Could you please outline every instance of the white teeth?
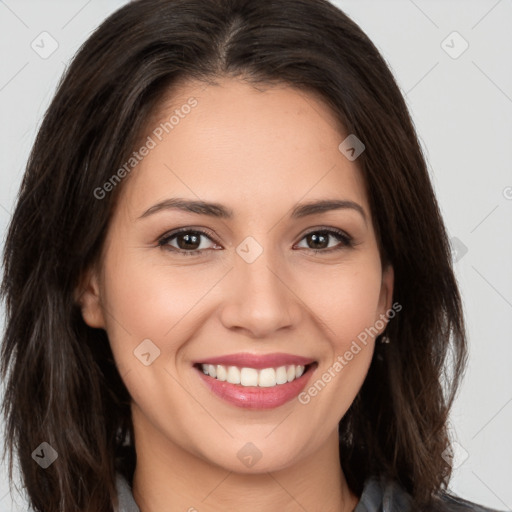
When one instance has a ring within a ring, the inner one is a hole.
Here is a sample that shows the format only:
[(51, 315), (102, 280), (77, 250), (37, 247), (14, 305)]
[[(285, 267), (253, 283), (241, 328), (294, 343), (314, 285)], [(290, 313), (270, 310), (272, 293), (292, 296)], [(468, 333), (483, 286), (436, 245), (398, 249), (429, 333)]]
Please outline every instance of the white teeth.
[(275, 368), (266, 368), (259, 370), (247, 367), (240, 368), (235, 366), (214, 365), (208, 364), (201, 364), (202, 372), (221, 381), (226, 381), (232, 384), (239, 384), (243, 386), (248, 386), (271, 387), (291, 382), (304, 374), (305, 366), (297, 365), (282, 366)]
[(227, 382), (228, 382), (232, 384), (240, 384), (241, 380), (241, 373), (239, 369), (235, 366), (230, 366), (229, 368), (228, 366), (227, 377)]
[(272, 387), (276, 385), (276, 374), (274, 368), (267, 368), (260, 370), (258, 383), (260, 387)]
[(287, 373), (285, 365), (280, 367), (276, 369), (276, 384), (283, 384), (287, 382)]
[[(217, 373), (216, 378), (221, 381), (226, 381), (227, 377), (227, 372), (225, 367), (221, 365), (217, 365), (216, 372)], [(203, 367), (205, 366), (204, 364)]]
[(241, 371), (241, 384), (244, 386), (257, 386), (258, 384), (258, 372), (256, 369), (250, 368), (242, 368)]

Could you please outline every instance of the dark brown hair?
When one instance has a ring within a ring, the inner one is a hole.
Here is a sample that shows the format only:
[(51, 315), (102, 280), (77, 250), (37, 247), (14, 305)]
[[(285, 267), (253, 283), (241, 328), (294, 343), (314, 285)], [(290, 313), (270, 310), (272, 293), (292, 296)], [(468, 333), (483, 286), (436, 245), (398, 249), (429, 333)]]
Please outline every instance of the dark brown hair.
[[(449, 242), (415, 130), (402, 95), (385, 61), (363, 31), (340, 10), (324, 0), (139, 0), (128, 3), (104, 21), (80, 49), (64, 77), (45, 116), (30, 156), (6, 240), (2, 292), (6, 307), (6, 325), (1, 354), (2, 378), (7, 381), (3, 409), (6, 420), (5, 446), (9, 452), (9, 478), (15, 453), (30, 502), (35, 511), (110, 511), (115, 498), (115, 471), (119, 471), (131, 482), (136, 461), (128, 393), (114, 363), (106, 332), (84, 324), (75, 292), (84, 270), (97, 261), (122, 182), (100, 201), (94, 194), (129, 157), (149, 118), (172, 87), (184, 78), (213, 83), (221, 76), (239, 77), (255, 85), (279, 83), (321, 96), (345, 128), (367, 146), (356, 161), (364, 178), (382, 261), (392, 263), (395, 272), (394, 299), (403, 309), (387, 326), (388, 345), (377, 343), (367, 379), (339, 426), (341, 464), (350, 487), (359, 495), (368, 476), (381, 474), (397, 481), (414, 497), (417, 511), (433, 507), (449, 481), (451, 468), (441, 454), (448, 448), (447, 417), (466, 363), (466, 336), (461, 301), (453, 271)], [(36, 464), (30, 454), (44, 440), (58, 451), (58, 459), (45, 471)]]

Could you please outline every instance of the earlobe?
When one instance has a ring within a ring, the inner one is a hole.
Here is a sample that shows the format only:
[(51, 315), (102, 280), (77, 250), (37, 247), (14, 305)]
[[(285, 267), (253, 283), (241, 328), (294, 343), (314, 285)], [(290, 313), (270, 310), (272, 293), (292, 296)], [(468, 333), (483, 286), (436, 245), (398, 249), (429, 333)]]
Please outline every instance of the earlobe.
[(385, 269), (383, 276), (383, 283), (387, 289), (386, 306), (386, 311), (392, 307), (393, 298), (394, 280), (394, 269), (392, 265), (388, 264)]
[(94, 269), (89, 269), (84, 275), (75, 291), (75, 301), (80, 306), (83, 319), (88, 326), (96, 328), (105, 328), (105, 324), (103, 312), (101, 305), (101, 298), (97, 273)]
[(393, 294), (394, 284), (394, 270), (391, 264), (389, 264), (383, 269), (382, 278), (381, 289), (381, 293), (379, 303), (379, 315), (382, 314), (387, 316), (386, 313), (388, 311), (392, 308)]

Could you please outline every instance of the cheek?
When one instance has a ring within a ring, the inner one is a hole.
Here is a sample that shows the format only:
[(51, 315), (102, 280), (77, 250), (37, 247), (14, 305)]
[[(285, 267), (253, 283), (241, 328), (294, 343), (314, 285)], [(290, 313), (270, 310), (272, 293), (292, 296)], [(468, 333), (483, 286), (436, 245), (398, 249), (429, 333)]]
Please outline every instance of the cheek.
[(366, 329), (373, 325), (378, 317), (378, 308), (381, 289), (381, 273), (380, 266), (370, 259), (365, 259), (353, 264), (341, 265), (337, 267), (331, 267), (328, 271), (320, 269), (313, 273), (309, 272), (307, 281), (302, 280), (302, 288), (301, 297), (305, 298), (305, 302), (310, 308), (327, 327), (326, 334), (335, 346), (337, 352), (344, 350), (344, 346)]
[(370, 328), (375, 325), (381, 285), (381, 268), (369, 259), (365, 264), (341, 267), (326, 276), (310, 276), (311, 281), (324, 286), (310, 287), (314, 292), (310, 294), (308, 304), (326, 327), (322, 330), (326, 340), (323, 362), (308, 385), (299, 396), (299, 402), (303, 404), (310, 420), (325, 426), (315, 434), (319, 438), (336, 425), (347, 411), (365, 380), (373, 356), (374, 340)]
[[(145, 339), (152, 340), (164, 356), (160, 361), (175, 358), (180, 347), (200, 321), (205, 320), (212, 308), (213, 296), (222, 301), (221, 290), (225, 284), (221, 281), (227, 269), (222, 265), (204, 264), (192, 264), (186, 255), (182, 264), (175, 259), (169, 264), (161, 263), (165, 260), (159, 257), (156, 262), (152, 254), (137, 248), (111, 246), (105, 264), (103, 293), (107, 330), (114, 354), (127, 364), (133, 364), (133, 351)], [(318, 320), (317, 326), (329, 341), (330, 351), (340, 354), (345, 352), (353, 339), (375, 322), (380, 290), (381, 278), (379, 259), (370, 254), (348, 257), (339, 264), (307, 262), (294, 268), (289, 267), (284, 278), (294, 292), (288, 299), (297, 301), (300, 307), (308, 309)], [(211, 294), (216, 284), (221, 285), (218, 291)]]
[(159, 348), (163, 357), (172, 358), (179, 348), (181, 341), (187, 337), (186, 326), (193, 322), (195, 315), (201, 311), (201, 301), (222, 274), (222, 270), (201, 270), (199, 265), (189, 265), (179, 266), (152, 262), (150, 255), (139, 249), (124, 249), (116, 251), (113, 247), (111, 253), (105, 261), (104, 284), (102, 292), (105, 311), (107, 330), (113, 351), (130, 365), (133, 351), (144, 339), (151, 339)]

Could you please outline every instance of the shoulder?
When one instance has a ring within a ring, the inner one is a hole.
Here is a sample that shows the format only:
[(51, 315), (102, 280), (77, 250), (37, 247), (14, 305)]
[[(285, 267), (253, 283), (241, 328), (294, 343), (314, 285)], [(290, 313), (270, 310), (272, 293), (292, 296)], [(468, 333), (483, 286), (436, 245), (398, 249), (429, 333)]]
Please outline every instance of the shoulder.
[[(415, 509), (411, 496), (398, 482), (382, 477), (371, 477), (365, 483), (363, 491), (359, 502), (354, 512), (413, 512)], [(441, 492), (435, 505), (432, 506), (431, 512), (503, 512), (498, 510), (485, 507), (456, 496), (448, 492)]]
[(449, 493), (442, 493), (440, 496), (442, 501), (446, 506), (446, 511), (461, 512), (503, 512), (496, 509), (492, 509), (476, 503), (469, 501), (457, 496), (453, 495)]
[(132, 490), (130, 484), (127, 480), (121, 473), (117, 472), (116, 475), (116, 485), (118, 500), (118, 506), (115, 510), (115, 512), (141, 512), (137, 505), (133, 497)]

